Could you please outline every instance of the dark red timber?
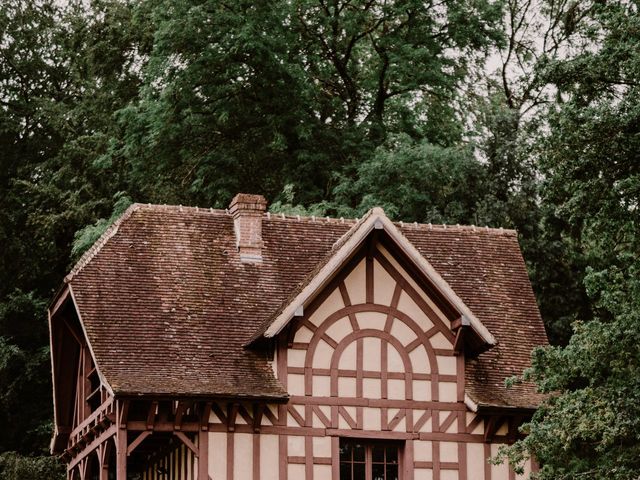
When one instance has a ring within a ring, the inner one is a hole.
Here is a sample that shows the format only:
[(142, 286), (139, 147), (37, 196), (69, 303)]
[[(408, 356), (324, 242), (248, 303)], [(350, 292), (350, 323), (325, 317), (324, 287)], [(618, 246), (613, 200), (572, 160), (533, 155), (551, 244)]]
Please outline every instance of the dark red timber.
[[(243, 194), (234, 199), (232, 211), (134, 204), (76, 264), (49, 308), (55, 420), (51, 450), (66, 462), (68, 479), (267, 480), (371, 480), (456, 479), (509, 480), (516, 477), (512, 469), (497, 470), (486, 462), (492, 444), (511, 443), (521, 436), (518, 430), (543, 399), (528, 382), (506, 390), (503, 380), (528, 368), (531, 349), (547, 341), (514, 230), (392, 223), (376, 208), (359, 220), (290, 217), (266, 213), (263, 197)], [(336, 258), (342, 259), (275, 335), (265, 332)], [(462, 303), (496, 340), (493, 346), (463, 317)], [(386, 304), (379, 303), (379, 272), (391, 281)], [(358, 267), (363, 276), (362, 292), (354, 292), (348, 278)], [(420, 316), (402, 311), (407, 299), (417, 306)], [(429, 277), (414, 251), (439, 275)], [(328, 298), (337, 298), (340, 305), (326, 307)], [(337, 337), (332, 327), (351, 329)], [(341, 361), (353, 351), (354, 365)], [(411, 341), (394, 334), (400, 328)], [(374, 327), (368, 319), (381, 319)]]

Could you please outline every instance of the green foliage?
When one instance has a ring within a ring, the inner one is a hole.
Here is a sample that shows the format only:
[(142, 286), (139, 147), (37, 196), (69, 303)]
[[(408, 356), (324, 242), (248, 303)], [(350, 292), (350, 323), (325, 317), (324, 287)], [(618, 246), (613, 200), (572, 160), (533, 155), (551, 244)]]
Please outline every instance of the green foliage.
[[(262, 193), (272, 200), (270, 211), (307, 215), (359, 216), (375, 204), (402, 221), (466, 223), (517, 228), (551, 342), (569, 346), (538, 350), (528, 376), (553, 395), (528, 426), (531, 435), (505, 452), (514, 462), (533, 451), (543, 463), (541, 478), (631, 478), (638, 469), (638, 306), (640, 170), (639, 19), (637, 2), (601, 2), (453, 0), (436, 4), (414, 0), (325, 2), (321, 1), (108, 0), (60, 2), (19, 0), (0, 3), (0, 284), (0, 453), (0, 470), (2, 478), (56, 478), (56, 462), (35, 456), (47, 451), (51, 411), (46, 305), (69, 267), (133, 201), (223, 206), (239, 191)], [(487, 78), (481, 66), (490, 50), (501, 49), (499, 72)], [(581, 319), (570, 342), (570, 322)]]
[(404, 133), (445, 146), (461, 141), (459, 87), (468, 69), (500, 34), (496, 29), (501, 3), (457, 0), (436, 7), (413, 1), (391, 2), (360, 2), (325, 4), (321, 2), (235, 2), (154, 0), (141, 6), (155, 28), (153, 47), (144, 68), (144, 83), (138, 100), (117, 112), (124, 136), (112, 146), (111, 155), (130, 161), (135, 189), (152, 201), (223, 206), (241, 188), (274, 198), (288, 184), (294, 185), (303, 205), (320, 202), (330, 196), (334, 175), (354, 167), (372, 154), (390, 132)]
[(77, 259), (96, 242), (99, 238), (107, 229), (107, 228), (117, 220), (132, 203), (131, 199), (119, 191), (114, 197), (115, 201), (113, 211), (110, 217), (107, 219), (102, 218), (96, 221), (93, 225), (89, 225), (77, 231), (74, 236), (74, 240), (71, 252), (72, 257)]
[(337, 214), (352, 217), (361, 215), (374, 206), (382, 206), (390, 216), (407, 221), (416, 221), (438, 223), (479, 223), (474, 216), (476, 205), (483, 196), (486, 180), (484, 168), (473, 156), (473, 151), (464, 147), (443, 147), (431, 144), (426, 141), (416, 142), (406, 135), (393, 136), (369, 158), (359, 163), (354, 178), (343, 176), (334, 189), (333, 211)]
[(55, 459), (51, 457), (29, 457), (21, 456), (13, 452), (0, 453), (0, 480), (61, 480), (65, 478), (65, 470), (63, 465)]
[(640, 222), (640, 164), (638, 158), (640, 131), (640, 86), (636, 82), (640, 60), (640, 40), (637, 5), (629, 2), (585, 3), (579, 11), (585, 23), (571, 26), (585, 38), (598, 38), (596, 45), (565, 60), (545, 63), (542, 67), (547, 79), (555, 83), (564, 100), (551, 115), (550, 129), (541, 146), (543, 165), (546, 173), (545, 200), (555, 207), (555, 217), (567, 219), (564, 235), (568, 236), (581, 252), (586, 265), (584, 283), (594, 317), (592, 321), (575, 323), (575, 332), (566, 348), (539, 349), (534, 355), (532, 368), (525, 374), (552, 396), (527, 427), (530, 436), (503, 453), (515, 462), (532, 452), (543, 462), (540, 479), (635, 479), (640, 468), (640, 239), (638, 229)]

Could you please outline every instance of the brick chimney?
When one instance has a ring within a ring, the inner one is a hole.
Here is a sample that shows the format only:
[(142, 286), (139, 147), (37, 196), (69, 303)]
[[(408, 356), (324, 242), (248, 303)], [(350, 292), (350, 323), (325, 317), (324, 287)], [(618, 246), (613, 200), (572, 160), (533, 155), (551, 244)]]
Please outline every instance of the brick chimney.
[(262, 218), (266, 208), (267, 202), (262, 195), (256, 195), (240, 193), (234, 197), (229, 206), (229, 211), (234, 220), (234, 227), (236, 238), (236, 243), (240, 256), (240, 260), (244, 263), (254, 263), (262, 261), (262, 249), (263, 245), (262, 236)]

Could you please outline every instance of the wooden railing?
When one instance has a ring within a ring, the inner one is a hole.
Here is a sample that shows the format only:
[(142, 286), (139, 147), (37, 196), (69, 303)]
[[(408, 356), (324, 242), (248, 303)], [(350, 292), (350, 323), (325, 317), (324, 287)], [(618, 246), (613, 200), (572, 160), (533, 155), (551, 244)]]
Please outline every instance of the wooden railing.
[(82, 440), (86, 440), (87, 435), (91, 432), (97, 431), (101, 426), (103, 427), (108, 423), (112, 422), (115, 417), (115, 405), (113, 397), (110, 397), (102, 404), (74, 429), (72, 431), (69, 438), (69, 446), (70, 448), (77, 444)]

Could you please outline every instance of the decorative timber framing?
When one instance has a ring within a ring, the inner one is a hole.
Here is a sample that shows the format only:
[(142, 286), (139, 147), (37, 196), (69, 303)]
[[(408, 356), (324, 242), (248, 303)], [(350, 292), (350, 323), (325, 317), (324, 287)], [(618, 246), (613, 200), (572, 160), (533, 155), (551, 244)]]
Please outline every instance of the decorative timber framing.
[[(174, 383), (182, 393), (164, 393), (160, 371), (152, 371), (165, 360), (149, 361), (149, 380), (143, 379), (134, 390), (114, 390), (99, 368), (114, 376), (109, 343), (95, 336), (104, 311), (84, 313), (89, 324), (85, 327), (70, 282), (57, 294), (49, 309), (54, 392), (55, 430), (51, 449), (67, 463), (67, 480), (341, 480), (341, 455), (347, 446), (364, 445), (365, 460), (342, 456), (354, 472), (358, 461), (367, 467), (365, 479), (371, 480), (374, 463), (398, 474), (398, 480), (515, 480), (517, 476), (512, 468), (492, 465), (485, 461), (497, 452), (498, 445), (512, 443), (522, 436), (518, 428), (529, 419), (534, 409), (475, 403), (469, 394), (478, 386), (472, 362), (481, 362), (481, 354), (497, 345), (497, 340), (448, 284), (451, 272), (443, 270), (443, 278), (407, 239), (418, 232), (394, 225), (380, 209), (373, 209), (350, 229), (336, 229), (326, 246), (330, 253), (311, 270), (301, 270), (296, 288), (288, 299), (278, 298), (279, 309), (251, 331), (237, 340), (239, 373), (228, 366), (193, 372), (208, 378), (192, 390), (187, 381)], [(265, 243), (259, 242), (261, 262), (241, 262), (244, 273), (269, 267), (272, 232), (265, 228)], [(186, 335), (181, 341), (195, 341), (203, 354), (194, 365), (218, 362), (205, 340)], [(115, 387), (136, 383), (126, 371), (123, 377), (108, 377)], [(214, 376), (231, 371), (228, 393), (204, 392), (228, 387)], [(373, 460), (375, 445), (390, 449), (381, 462)], [(84, 297), (78, 288), (78, 300), (91, 302), (93, 291)], [(252, 215), (256, 228), (267, 217)], [(120, 363), (131, 361), (138, 353), (129, 353)], [(532, 460), (526, 467), (534, 472), (538, 465)], [(257, 362), (254, 372), (244, 359)], [(119, 317), (126, 324), (128, 313)], [(243, 387), (245, 369), (248, 387)]]

